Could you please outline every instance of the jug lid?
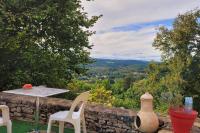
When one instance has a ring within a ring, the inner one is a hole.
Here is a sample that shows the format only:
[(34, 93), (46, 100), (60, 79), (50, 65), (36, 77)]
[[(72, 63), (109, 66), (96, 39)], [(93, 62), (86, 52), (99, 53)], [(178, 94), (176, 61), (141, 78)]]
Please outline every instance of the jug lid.
[(153, 96), (148, 92), (146, 92), (146, 93), (142, 95), (140, 99), (143, 100), (153, 100)]

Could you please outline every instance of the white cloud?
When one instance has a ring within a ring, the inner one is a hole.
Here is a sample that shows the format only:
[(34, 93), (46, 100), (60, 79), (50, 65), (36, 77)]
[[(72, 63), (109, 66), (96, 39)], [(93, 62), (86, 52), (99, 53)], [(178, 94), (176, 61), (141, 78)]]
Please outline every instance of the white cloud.
[(160, 55), (159, 51), (155, 51), (151, 44), (152, 44), (153, 38), (155, 35), (155, 31), (154, 27), (147, 27), (137, 31), (130, 31), (124, 32), (126, 31), (118, 32), (109, 32), (102, 34), (98, 34), (92, 38), (91, 38), (90, 42), (95, 44), (91, 52), (91, 56), (97, 58), (103, 58), (122, 59), (130, 59), (149, 60), (159, 60), (160, 58), (159, 54)]
[(147, 22), (160, 20), (172, 18), (176, 17), (178, 13), (183, 13), (190, 10), (195, 8), (200, 7), (200, 0), (96, 0), (88, 2), (86, 0), (82, 0), (84, 6), (86, 11), (88, 12), (90, 16), (95, 15), (103, 14), (103, 16), (98, 22), (95, 26), (95, 30), (99, 31), (102, 30), (107, 30), (108, 28), (130, 24), (135, 23)]
[(103, 14), (103, 16), (95, 25), (93, 29), (99, 33), (90, 38), (90, 41), (94, 46), (91, 52), (91, 57), (104, 58), (133, 59), (152, 60), (150, 59), (159, 60), (160, 58), (160, 52), (153, 50), (152, 43), (155, 36), (155, 27), (144, 27), (137, 31), (127, 31), (115, 32), (111, 30), (114, 27), (126, 26), (130, 24), (149, 23), (147, 22), (157, 21), (174, 18), (178, 15), (177, 14), (186, 12), (195, 8), (200, 7), (200, 0), (96, 0), (88, 2), (86, 0), (82, 0), (86, 12), (88, 12), (90, 16)]

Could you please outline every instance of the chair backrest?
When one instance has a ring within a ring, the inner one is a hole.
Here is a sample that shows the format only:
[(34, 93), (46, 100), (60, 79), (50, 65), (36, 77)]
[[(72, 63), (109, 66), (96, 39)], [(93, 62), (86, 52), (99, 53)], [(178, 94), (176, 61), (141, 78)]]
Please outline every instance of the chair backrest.
[(0, 105), (0, 110), (2, 110), (2, 116), (4, 125), (5, 124), (10, 120), (9, 111), (9, 110), (8, 106), (4, 105)]
[(79, 112), (81, 116), (84, 112), (85, 104), (86, 104), (89, 97), (89, 91), (86, 92), (82, 93), (78, 96), (77, 97), (73, 102), (71, 107), (69, 111), (69, 113), (67, 117), (67, 118), (72, 119), (72, 115), (75, 109), (80, 102), (81, 104), (81, 105), (78, 112)]

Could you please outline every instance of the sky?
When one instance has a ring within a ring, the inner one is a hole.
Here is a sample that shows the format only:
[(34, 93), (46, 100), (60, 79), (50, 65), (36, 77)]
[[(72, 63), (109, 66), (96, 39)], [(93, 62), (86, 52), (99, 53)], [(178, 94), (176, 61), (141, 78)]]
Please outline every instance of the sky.
[(165, 26), (171, 28), (175, 17), (179, 14), (181, 14), (196, 8), (200, 8), (200, 0), (98, 0), (90, 1), (82, 0), (82, 3), (86, 12), (88, 12), (88, 16), (98, 15), (102, 14), (103, 15), (91, 30), (95, 30), (97, 33), (89, 38), (91, 44), (94, 45), (91, 51), (91, 57), (95, 58), (116, 59), (146, 60), (147, 61), (153, 60), (156, 61), (160, 61), (161, 57), (160, 58), (161, 52), (155, 49), (151, 46), (156, 35), (157, 29), (160, 26)]

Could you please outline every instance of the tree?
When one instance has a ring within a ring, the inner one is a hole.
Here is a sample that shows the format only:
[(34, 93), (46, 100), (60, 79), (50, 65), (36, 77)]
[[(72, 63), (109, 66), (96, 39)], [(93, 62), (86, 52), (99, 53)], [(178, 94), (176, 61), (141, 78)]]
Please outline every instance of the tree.
[(2, 0), (0, 3), (0, 36), (1, 40), (0, 45), (0, 84), (0, 88), (4, 89), (18, 87), (25, 83), (31, 83), (35, 85), (45, 84), (54, 87), (65, 87), (74, 74), (79, 74), (85, 71), (84, 65), (90, 62), (88, 49), (92, 47), (89, 43), (88, 39), (94, 32), (87, 29), (93, 26), (100, 16), (94, 16), (89, 19), (81, 4), (81, 1), (77, 0), (38, 0), (40, 1), (32, 0)]
[(148, 67), (146, 72), (148, 76), (145, 78), (141, 80), (134, 82), (132, 87), (128, 89), (128, 90), (126, 93), (126, 97), (130, 98), (128, 99), (133, 99), (135, 108), (140, 108), (140, 97), (146, 92), (148, 92), (152, 94), (154, 98), (154, 106), (156, 110), (157, 111), (161, 113), (166, 112), (168, 107), (167, 106), (161, 99), (161, 94), (169, 91), (167, 87), (164, 85), (166, 85), (165, 82), (166, 81), (165, 77), (168, 73), (169, 71), (165, 64), (163, 63), (159, 63), (151, 62)]
[(162, 52), (162, 59), (168, 70), (167, 74), (165, 74), (162, 78), (165, 80), (161, 82), (161, 85), (167, 88), (169, 89), (167, 90), (175, 91), (179, 90), (183, 95), (188, 96), (198, 95), (199, 96), (195, 98), (195, 108), (199, 108), (200, 104), (196, 101), (199, 101), (200, 97), (199, 98), (200, 91), (199, 87), (200, 83), (200, 31), (200, 10), (194, 10), (186, 13), (182, 15), (178, 15), (173, 24), (173, 28), (172, 29), (168, 29), (164, 27), (160, 27), (156, 37), (154, 41), (153, 46), (158, 49)]
[(169, 29), (165, 27), (160, 27), (158, 32), (154, 40), (153, 45), (154, 47), (162, 52), (162, 62), (158, 63), (150, 63), (147, 72), (147, 77), (140, 81), (134, 83), (133, 87), (128, 90), (129, 97), (133, 96), (132, 97), (139, 102), (139, 98), (145, 91), (149, 91), (154, 96), (154, 100), (155, 106), (159, 111), (166, 111), (168, 107), (166, 105), (165, 101), (162, 101), (162, 93), (172, 92), (174, 94), (181, 94), (184, 96), (191, 96), (198, 95), (194, 99), (194, 107), (199, 110), (200, 104), (199, 105), (200, 95), (200, 88), (199, 90), (200, 82), (200, 23), (200, 10), (193, 10), (178, 16), (174, 21), (173, 26)]

